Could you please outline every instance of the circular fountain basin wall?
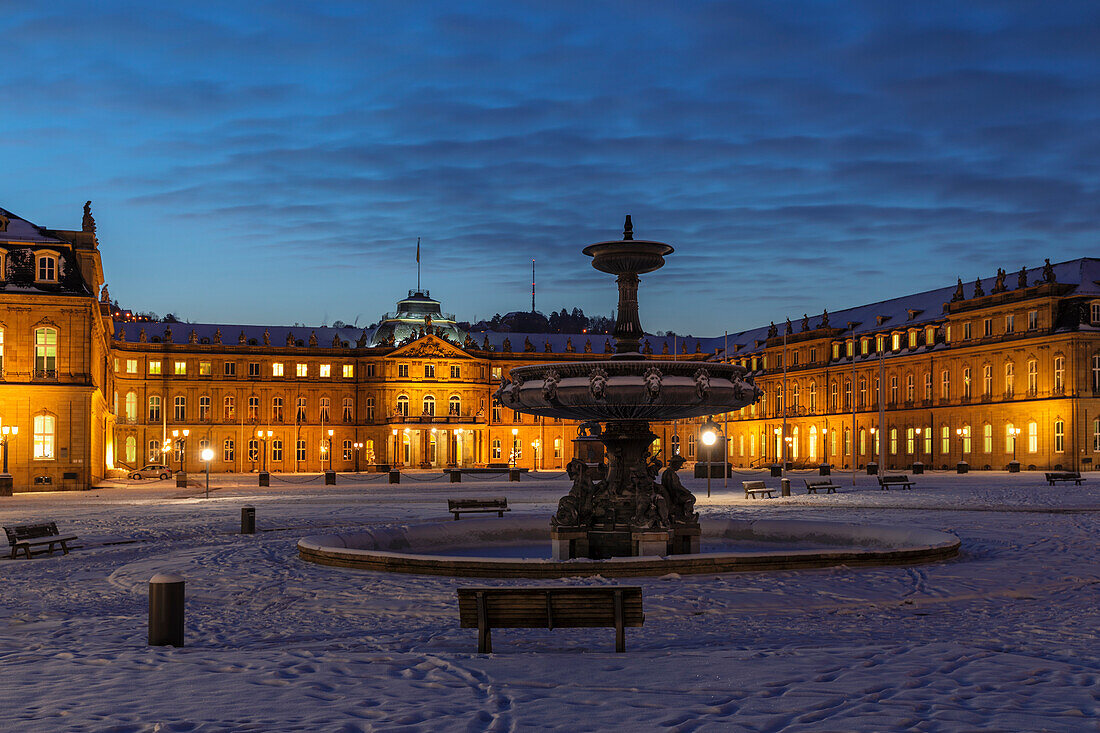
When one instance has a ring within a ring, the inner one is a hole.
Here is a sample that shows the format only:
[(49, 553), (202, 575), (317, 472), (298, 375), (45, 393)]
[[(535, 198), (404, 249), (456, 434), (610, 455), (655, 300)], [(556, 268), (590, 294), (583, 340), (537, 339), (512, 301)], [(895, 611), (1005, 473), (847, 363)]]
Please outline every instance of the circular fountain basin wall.
[(798, 520), (702, 520), (702, 544), (715, 550), (688, 555), (627, 557), (598, 560), (576, 559), (561, 561), (523, 556), (522, 548), (543, 544), (549, 549), (549, 528), (545, 516), (500, 519), (479, 519), (364, 530), (356, 533), (309, 536), (297, 542), (300, 558), (320, 564), (387, 572), (472, 577), (525, 578), (553, 578), (583, 576), (626, 577), (815, 568), (842, 565), (885, 565), (922, 563), (954, 557), (961, 543), (954, 535), (933, 530)]

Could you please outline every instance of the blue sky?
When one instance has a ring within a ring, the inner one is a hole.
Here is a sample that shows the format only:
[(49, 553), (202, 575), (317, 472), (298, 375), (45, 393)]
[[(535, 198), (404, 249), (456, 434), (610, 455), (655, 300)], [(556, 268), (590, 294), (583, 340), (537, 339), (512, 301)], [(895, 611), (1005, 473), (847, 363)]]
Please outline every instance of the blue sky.
[(464, 320), (530, 307), (530, 259), (537, 259), (539, 310), (576, 305), (604, 315), (615, 307), (614, 278), (594, 271), (579, 250), (590, 242), (619, 237), (624, 213), (632, 213), (637, 237), (664, 240), (677, 248), (664, 269), (641, 278), (642, 326), (709, 336), (908, 293), (1041, 263), (1097, 254), (1100, 204), (1100, 4), (1092, 2), (815, 2), (185, 3), (29, 3), (0, 0), (0, 205), (45, 227), (79, 228), (82, 202), (92, 198), (110, 290), (125, 306), (203, 321), (317, 325), (337, 319), (369, 324), (415, 284), (415, 241), (422, 236), (423, 284)]

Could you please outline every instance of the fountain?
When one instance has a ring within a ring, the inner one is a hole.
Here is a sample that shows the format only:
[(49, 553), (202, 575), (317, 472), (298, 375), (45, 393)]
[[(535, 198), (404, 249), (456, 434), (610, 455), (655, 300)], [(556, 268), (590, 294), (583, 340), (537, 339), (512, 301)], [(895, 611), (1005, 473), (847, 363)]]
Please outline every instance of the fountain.
[(622, 240), (594, 243), (583, 250), (597, 270), (616, 275), (619, 295), (615, 354), (605, 361), (534, 365), (513, 368), (494, 396), (515, 411), (541, 416), (583, 421), (582, 429), (604, 444), (607, 470), (593, 469), (577, 458), (567, 468), (573, 484), (550, 521), (554, 560), (699, 553), (700, 531), (694, 496), (682, 484), (676, 474), (678, 456), (673, 457), (658, 483), (659, 461), (649, 456), (649, 447), (656, 438), (649, 428), (649, 420), (670, 421), (734, 411), (759, 399), (763, 392), (744, 377), (745, 369), (734, 364), (650, 360), (638, 351), (642, 335), (637, 298), (639, 275), (658, 270), (674, 248), (658, 241), (634, 240), (631, 218), (627, 215)]

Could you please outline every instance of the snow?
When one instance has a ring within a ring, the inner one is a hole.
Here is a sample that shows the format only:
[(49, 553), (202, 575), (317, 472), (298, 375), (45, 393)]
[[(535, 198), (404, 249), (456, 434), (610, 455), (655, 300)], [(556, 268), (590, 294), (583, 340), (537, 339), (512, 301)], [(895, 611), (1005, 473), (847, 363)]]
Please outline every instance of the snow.
[[(713, 498), (706, 499), (706, 480), (686, 478), (705, 520), (848, 522), (953, 532), (963, 540), (959, 559), (922, 565), (630, 579), (643, 589), (646, 626), (627, 630), (627, 653), (614, 654), (612, 629), (496, 629), (493, 655), (476, 655), (476, 630), (458, 628), (455, 587), (532, 582), (411, 576), (317, 566), (297, 559), (296, 542), (308, 535), (390, 530), (411, 524), (452, 522), (446, 498), (507, 496), (514, 514), (549, 514), (567, 487), (564, 479), (396, 484), (342, 475), (336, 488), (315, 481), (258, 488), (254, 476), (214, 476), (209, 501), (201, 488), (177, 489), (168, 482), (121, 482), (84, 493), (34, 493), (0, 499), (0, 525), (55, 520), (62, 532), (81, 536), (72, 554), (0, 561), (1, 728), (35, 731), (553, 730), (792, 731), (825, 730), (1095, 730), (1100, 707), (1100, 571), (1096, 556), (1100, 511), (1100, 474), (1090, 474), (1084, 487), (1048, 487), (1039, 472), (918, 475), (914, 492), (879, 491), (871, 476), (834, 475), (841, 494), (744, 501), (738, 480), (712, 481)], [(158, 573), (177, 573), (187, 580), (186, 648), (147, 647), (148, 580)], [(256, 506), (258, 535), (237, 535), (241, 506)], [(599, 577), (550, 582), (596, 585), (613, 582)]]

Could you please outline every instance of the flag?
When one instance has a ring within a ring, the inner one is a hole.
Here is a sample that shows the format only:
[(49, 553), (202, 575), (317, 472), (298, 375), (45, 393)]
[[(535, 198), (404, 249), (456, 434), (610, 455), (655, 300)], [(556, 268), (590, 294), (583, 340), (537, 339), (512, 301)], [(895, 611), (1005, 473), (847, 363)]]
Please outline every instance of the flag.
[(420, 237), (418, 237), (416, 255), (416, 261), (419, 265), (420, 261)]

